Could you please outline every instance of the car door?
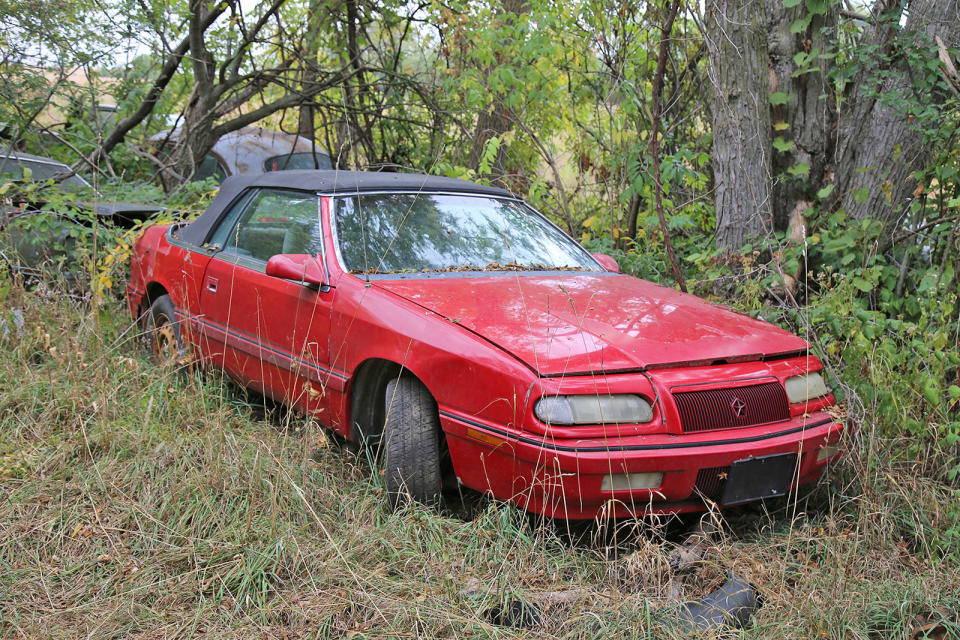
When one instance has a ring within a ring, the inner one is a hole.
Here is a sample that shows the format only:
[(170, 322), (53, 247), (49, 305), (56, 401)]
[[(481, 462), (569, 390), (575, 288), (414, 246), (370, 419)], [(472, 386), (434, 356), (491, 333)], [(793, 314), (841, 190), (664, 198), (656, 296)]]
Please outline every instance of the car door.
[(265, 274), (267, 262), (275, 254), (310, 254), (323, 265), (319, 197), (311, 193), (274, 189), (258, 189), (248, 194), (221, 221), (209, 241), (217, 250), (205, 269), (200, 303), (205, 358), (242, 383), (281, 401), (311, 410), (323, 410), (326, 406), (324, 391), (328, 376), (328, 337), (332, 296), (329, 287), (315, 287)]

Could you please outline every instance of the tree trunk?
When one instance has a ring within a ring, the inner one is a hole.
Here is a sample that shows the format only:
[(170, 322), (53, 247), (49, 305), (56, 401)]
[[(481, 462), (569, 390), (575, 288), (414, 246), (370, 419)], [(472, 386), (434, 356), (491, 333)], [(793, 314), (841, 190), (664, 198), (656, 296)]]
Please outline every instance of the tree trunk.
[[(299, 108), (298, 119), (298, 126), (297, 131), (298, 135), (312, 141), (315, 139), (316, 130), (315, 123), (315, 111), (313, 102), (306, 102)], [(311, 74), (309, 70), (305, 70), (304, 75), (304, 83), (316, 81), (315, 74)]]
[[(905, 28), (900, 28), (902, 5), (899, 0), (878, 0), (871, 14), (875, 22), (864, 28), (858, 50), (875, 60), (847, 83), (839, 110), (835, 100), (836, 87), (826, 73), (830, 59), (818, 56), (832, 48), (839, 29), (840, 9), (829, 6), (814, 16), (805, 2), (787, 9), (781, 0), (710, 0), (707, 9), (706, 39), (713, 96), (713, 165), (716, 187), (717, 247), (734, 250), (769, 231), (792, 228), (817, 198), (817, 191), (833, 180), (832, 200), (824, 204), (844, 208), (852, 218), (876, 218), (889, 225), (906, 206), (915, 190), (914, 173), (926, 167), (932, 158), (923, 130), (943, 121), (937, 110), (949, 94), (946, 86), (931, 80), (928, 63), (937, 59), (936, 37), (951, 47), (960, 46), (960, 0), (910, 0)], [(792, 32), (808, 18), (807, 27)]]
[[(498, 102), (478, 115), (471, 151), (467, 166), (475, 172), (479, 168), (486, 143), (492, 138), (502, 135), (511, 129), (511, 122)], [(505, 158), (504, 145), (501, 145), (497, 151), (496, 157), (490, 167), (490, 172), (494, 174), (502, 174), (505, 170)]]
[(212, 132), (214, 121), (214, 110), (217, 100), (213, 93), (216, 70), (216, 66), (210, 51), (206, 48), (204, 22), (209, 10), (203, 0), (191, 0), (191, 15), (189, 20), (191, 61), (194, 79), (194, 87), (184, 112), (184, 124), (172, 155), (174, 172), (184, 180), (189, 180), (200, 163), (216, 141)]
[(706, 38), (708, 58), (708, 76), (712, 86), (713, 147), (712, 158), (715, 183), (717, 246), (724, 249), (737, 249), (773, 230), (773, 217), (771, 203), (771, 126), (768, 90), (767, 47), (767, 25), (763, 17), (762, 5), (752, 0), (715, 0), (707, 6)]
[[(321, 40), (319, 34), (319, 23), (324, 0), (309, 0), (307, 11), (307, 26), (305, 40), (305, 59), (302, 74), (301, 86), (305, 88), (313, 85), (319, 78), (317, 67), (321, 46)], [(316, 125), (315, 121), (316, 111), (314, 101), (310, 100), (301, 105), (298, 114), (298, 135), (315, 142), (316, 132)]]
[[(774, 230), (783, 231), (816, 201), (816, 193), (828, 174), (832, 148), (832, 124), (836, 109), (833, 89), (818, 53), (824, 53), (831, 45), (829, 33), (838, 23), (837, 7), (828, 8), (824, 14), (812, 16), (806, 29), (798, 33), (791, 33), (791, 26), (808, 14), (804, 3), (788, 9), (781, 0), (765, 0), (768, 28), (769, 93), (784, 92), (788, 97), (784, 104), (770, 104), (774, 140), (778, 138), (782, 146), (792, 143), (792, 147), (784, 150), (772, 149), (772, 168), (773, 180), (771, 198)], [(811, 58), (798, 70), (796, 57), (800, 51)], [(809, 167), (803, 174), (802, 167)]]
[[(191, 34), (181, 40), (177, 46), (170, 52), (164, 61), (161, 70), (136, 111), (129, 116), (119, 121), (111, 132), (104, 138), (102, 142), (86, 159), (87, 163), (96, 166), (102, 160), (106, 159), (115, 147), (123, 141), (128, 133), (145, 120), (155, 107), (163, 93), (179, 68), (184, 57), (189, 51), (194, 40)], [(203, 20), (195, 27), (205, 30), (211, 26), (216, 19), (226, 11), (226, 4), (221, 4), (205, 14)]]
[[(928, 69), (915, 66), (893, 47), (899, 16), (899, 4), (887, 0), (878, 7), (893, 12), (886, 26), (875, 27), (870, 34), (881, 58), (880, 69), (867, 69), (853, 80), (846, 103), (840, 110), (837, 149), (835, 203), (854, 219), (875, 218), (887, 224), (894, 222), (910, 200), (917, 185), (912, 174), (926, 167), (930, 160), (930, 147), (925, 142), (922, 129), (923, 113), (918, 117), (909, 111), (908, 104), (921, 103), (935, 112), (947, 96), (947, 92), (920, 86)], [(936, 59), (935, 37), (940, 36), (948, 47), (960, 47), (960, 2), (956, 0), (912, 0), (908, 6), (909, 13), (903, 33), (899, 36), (912, 39), (911, 48), (929, 47), (931, 61)], [(879, 80), (874, 79), (881, 70), (883, 74)], [(914, 62), (925, 65), (927, 59)], [(885, 56), (893, 57), (887, 63)]]
[[(510, 130), (512, 126), (511, 119), (506, 107), (499, 99), (495, 99), (493, 103), (484, 111), (479, 114), (477, 121), (473, 138), (473, 142), (467, 166), (475, 171), (479, 168), (486, 143), (492, 138), (502, 135)], [(526, 0), (501, 0), (497, 12), (499, 20), (513, 24), (520, 15), (529, 11)], [(491, 166), (491, 173), (498, 174), (503, 174), (505, 170), (506, 159), (505, 146), (501, 145)]]

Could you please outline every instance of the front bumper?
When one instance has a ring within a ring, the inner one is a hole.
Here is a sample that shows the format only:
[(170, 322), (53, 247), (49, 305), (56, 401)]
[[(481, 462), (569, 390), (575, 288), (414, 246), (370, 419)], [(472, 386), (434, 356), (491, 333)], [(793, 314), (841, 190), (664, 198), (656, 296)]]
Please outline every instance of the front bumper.
[[(833, 456), (818, 460), (821, 448), (837, 443), (845, 427), (823, 411), (763, 426), (678, 435), (662, 434), (602, 440), (545, 439), (541, 436), (514, 432), (447, 411), (441, 411), (441, 418), (457, 476), (465, 485), (513, 502), (526, 509), (553, 517), (580, 519), (602, 516), (624, 517), (652, 513), (674, 513), (705, 510), (710, 499), (718, 498), (726, 469), (736, 460), (785, 453), (798, 453), (798, 466), (791, 487), (813, 482)], [(603, 491), (603, 479), (611, 474), (663, 472), (663, 480), (659, 488), (618, 491)]]

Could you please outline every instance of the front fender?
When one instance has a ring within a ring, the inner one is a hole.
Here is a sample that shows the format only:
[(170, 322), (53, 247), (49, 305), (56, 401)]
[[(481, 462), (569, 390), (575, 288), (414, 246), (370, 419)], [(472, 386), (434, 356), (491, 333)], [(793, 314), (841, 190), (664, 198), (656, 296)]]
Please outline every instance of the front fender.
[(455, 323), (382, 289), (367, 286), (360, 279), (344, 277), (338, 283), (331, 327), (330, 353), (335, 368), (352, 373), (365, 361), (374, 358), (396, 362), (421, 380), (432, 394), (441, 409), (472, 415), (520, 430), (525, 415), (528, 391), (537, 377), (528, 367), (499, 348)]

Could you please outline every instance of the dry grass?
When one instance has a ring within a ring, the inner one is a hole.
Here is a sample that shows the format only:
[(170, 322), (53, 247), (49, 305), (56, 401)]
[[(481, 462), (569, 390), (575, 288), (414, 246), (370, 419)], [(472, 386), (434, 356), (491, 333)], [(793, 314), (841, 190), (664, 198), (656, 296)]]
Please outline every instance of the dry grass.
[[(941, 528), (952, 526), (951, 491), (873, 458), (870, 474), (855, 455), (806, 500), (728, 511), (701, 544), (708, 561), (680, 574), (669, 564), (684, 531), (677, 523), (630, 522), (582, 527), (537, 523), (511, 507), (469, 496), (449, 512), (418, 506), (394, 513), (385, 507), (378, 475), (363, 461), (346, 454), (314, 423), (300, 416), (262, 410), (262, 403), (213, 375), (156, 369), (137, 356), (120, 304), (96, 312), (84, 304), (37, 295), (12, 286), (0, 299), (0, 636), (14, 638), (140, 637), (395, 638), (529, 637), (598, 638), (670, 637), (663, 615), (680, 598), (693, 597), (713, 587), (730, 568), (756, 584), (765, 602), (750, 628), (733, 634), (749, 638), (907, 638), (924, 627), (936, 637), (956, 637), (960, 570), (956, 555), (941, 559), (936, 542)], [(489, 624), (482, 612), (514, 597), (544, 603), (546, 614), (540, 626), (523, 632)], [(11, 318), (14, 309), (23, 310), (23, 328), (18, 332)]]

